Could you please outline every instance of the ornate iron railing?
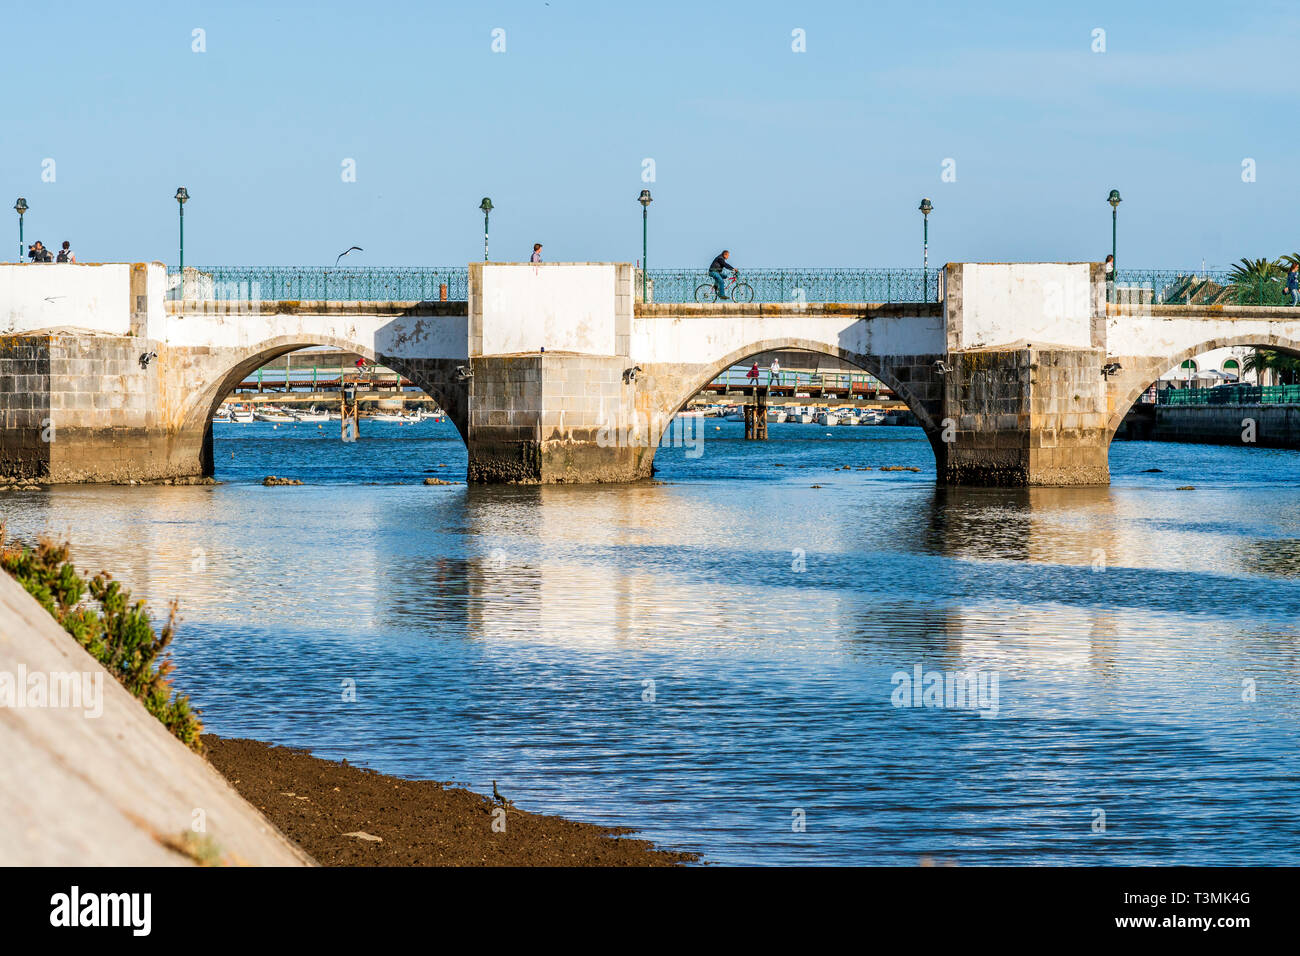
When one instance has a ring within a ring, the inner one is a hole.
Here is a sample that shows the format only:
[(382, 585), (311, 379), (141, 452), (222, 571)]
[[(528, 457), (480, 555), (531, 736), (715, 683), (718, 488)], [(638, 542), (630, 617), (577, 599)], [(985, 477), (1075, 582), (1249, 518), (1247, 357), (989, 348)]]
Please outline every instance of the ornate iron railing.
[[(469, 270), (464, 266), (356, 267), (256, 266), (187, 267), (183, 295), (185, 299), (239, 301), (409, 301), (466, 300)], [(796, 268), (743, 270), (739, 278), (754, 290), (754, 302), (871, 302), (880, 303), (938, 301), (941, 270), (901, 269)], [(1235, 281), (1223, 270), (1120, 270), (1110, 294), (1114, 301), (1138, 304), (1240, 304), (1283, 305), (1292, 302), (1281, 278)], [(647, 272), (650, 302), (681, 303), (696, 301), (696, 289), (711, 282), (704, 269), (652, 269)], [(174, 269), (169, 270), (169, 297), (182, 298), (182, 276)], [(641, 275), (637, 273), (636, 292), (641, 293)]]
[[(185, 268), (184, 299), (238, 301), (396, 301), (402, 302), (450, 300), (463, 302), (467, 297), (468, 270), (464, 267), (364, 267), (221, 266)], [(169, 268), (169, 298), (181, 298), (181, 276), (177, 270)]]
[[(186, 268), (183, 295), (186, 299), (240, 301), (433, 301), (445, 297), (456, 302), (467, 298), (468, 270), (464, 267), (354, 267), (220, 266)], [(939, 272), (932, 269), (924, 279), (921, 269), (757, 269), (743, 271), (741, 279), (753, 288), (756, 302), (903, 302), (938, 301)], [(698, 286), (711, 282), (705, 269), (650, 270), (651, 302), (678, 303), (695, 301)], [(169, 296), (182, 298), (181, 277), (177, 270), (169, 269)]]
[(1234, 279), (1227, 270), (1131, 270), (1119, 269), (1114, 287), (1110, 292), (1113, 301), (1132, 304), (1205, 305), (1290, 305), (1291, 297), (1285, 290), (1285, 280), (1279, 277)]
[[(876, 303), (938, 301), (939, 270), (931, 270), (923, 276), (922, 269), (874, 269), (818, 268), (774, 269), (742, 269), (739, 279), (754, 289), (753, 301), (767, 303), (792, 302), (867, 302)], [(712, 282), (705, 269), (650, 269), (647, 274), (649, 281), (649, 300), (656, 303), (682, 303), (696, 301), (697, 288)]]

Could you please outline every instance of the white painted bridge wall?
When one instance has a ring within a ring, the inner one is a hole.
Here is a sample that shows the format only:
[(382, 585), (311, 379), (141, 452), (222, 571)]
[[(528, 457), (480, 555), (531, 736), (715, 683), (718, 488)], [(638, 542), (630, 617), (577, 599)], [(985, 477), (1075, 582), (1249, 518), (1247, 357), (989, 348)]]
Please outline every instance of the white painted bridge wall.
[(1004, 347), (1024, 343), (1087, 348), (1102, 329), (1108, 355), (1174, 357), (1199, 347), (1251, 341), (1293, 347), (1300, 343), (1300, 308), (1127, 306), (1107, 310), (1095, 263), (956, 263), (945, 268), (945, 289), (954, 292), (940, 316), (832, 312), (827, 310), (709, 313), (691, 305), (678, 314), (656, 314), (654, 305), (635, 316), (632, 303), (634, 270), (628, 263), (470, 264), (470, 300), (463, 315), (406, 315), (403, 303), (303, 303), (298, 310), (273, 303), (179, 303), (166, 300), (167, 276), (163, 263), (108, 264), (0, 264), (0, 332), (21, 333), (67, 328), (117, 335), (136, 335), (177, 346), (226, 347), (247, 351), (268, 342), (352, 343), (374, 353), (406, 358), (466, 359), (470, 356), (551, 350), (627, 356), (638, 362), (693, 364), (718, 361), (758, 343), (801, 339), (836, 350), (875, 356), (933, 354), (955, 349)]
[[(0, 264), (0, 331), (19, 333), (63, 327), (84, 329), (119, 335), (130, 334), (132, 312), (136, 307), (131, 294), (131, 263), (87, 264), (27, 264)], [(160, 274), (165, 278), (165, 268), (159, 265)], [(162, 292), (159, 286), (159, 305)]]
[(831, 355), (841, 351), (863, 355), (886, 356), (942, 354), (947, 350), (943, 319), (939, 316), (877, 316), (865, 319), (857, 315), (817, 315), (810, 309), (809, 313), (729, 316), (725, 315), (641, 316), (633, 318), (630, 357), (635, 362), (660, 363), (713, 364), (758, 344), (797, 341), (823, 345)]

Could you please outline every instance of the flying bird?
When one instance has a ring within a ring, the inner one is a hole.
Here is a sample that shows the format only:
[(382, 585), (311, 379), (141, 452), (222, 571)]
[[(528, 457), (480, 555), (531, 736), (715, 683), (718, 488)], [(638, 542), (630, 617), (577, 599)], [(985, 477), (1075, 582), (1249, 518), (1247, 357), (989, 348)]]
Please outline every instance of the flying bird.
[(338, 255), (336, 259), (336, 267), (340, 260), (351, 252), (354, 251), (364, 251), (361, 247), (353, 246)]

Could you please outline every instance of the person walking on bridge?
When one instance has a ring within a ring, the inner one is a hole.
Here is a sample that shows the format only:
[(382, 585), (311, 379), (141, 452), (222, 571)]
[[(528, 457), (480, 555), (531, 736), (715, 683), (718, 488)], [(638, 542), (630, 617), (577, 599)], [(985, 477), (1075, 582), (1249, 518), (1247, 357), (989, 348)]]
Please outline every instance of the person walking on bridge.
[(538, 263), (542, 261), (542, 243), (535, 243), (533, 249), (530, 262), (534, 263)]
[(721, 301), (729, 298), (725, 293), (724, 279), (726, 269), (738, 275), (738, 270), (728, 262), (729, 251), (724, 249), (712, 262), (709, 268), (709, 275), (713, 279), (717, 292), (717, 296)]
[(1286, 291), (1291, 295), (1293, 307), (1300, 305), (1300, 261), (1292, 262), (1288, 272), (1286, 282)]

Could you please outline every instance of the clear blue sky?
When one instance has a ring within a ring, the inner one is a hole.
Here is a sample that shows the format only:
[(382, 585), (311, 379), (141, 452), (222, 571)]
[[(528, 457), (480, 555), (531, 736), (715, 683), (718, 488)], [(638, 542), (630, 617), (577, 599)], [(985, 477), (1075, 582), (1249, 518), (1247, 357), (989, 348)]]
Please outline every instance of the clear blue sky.
[[(742, 266), (919, 266), (921, 196), (932, 197), (931, 261), (1101, 259), (1110, 247), (1109, 188), (1119, 187), (1121, 266), (1186, 267), (1300, 250), (1300, 117), (1295, 101), (1300, 12), (1294, 3), (1124, 2), (1120, 3), (604, 2), (525, 0), (474, 3), (197, 0), (77, 2), (6, 3), (3, 57), (10, 90), (0, 134), (0, 171), (10, 223), (4, 259), (18, 251), (13, 198), (28, 199), (27, 240), (71, 241), (83, 261), (176, 259), (176, 186), (187, 186), (186, 261), (192, 264), (324, 264), (355, 243), (352, 265), (459, 264), (482, 255), (481, 196), (492, 196), (493, 259), (523, 259), (539, 240), (549, 260), (631, 260), (641, 255), (640, 189), (652, 189), (650, 266), (702, 266), (724, 245)], [(342, 182), (343, 160), (356, 160), (356, 182)], [(806, 53), (791, 51), (795, 28), (806, 32)], [(641, 182), (644, 158), (655, 160), (655, 182)], [(192, 52), (194, 29), (205, 30), (206, 53)], [(492, 52), (493, 29), (505, 30), (505, 53)], [(1105, 29), (1106, 53), (1093, 53), (1095, 28)], [(1256, 182), (1241, 181), (1246, 158), (1256, 162)], [(956, 182), (940, 181), (948, 158), (955, 160)], [(54, 159), (55, 182), (41, 181), (46, 159)]]

